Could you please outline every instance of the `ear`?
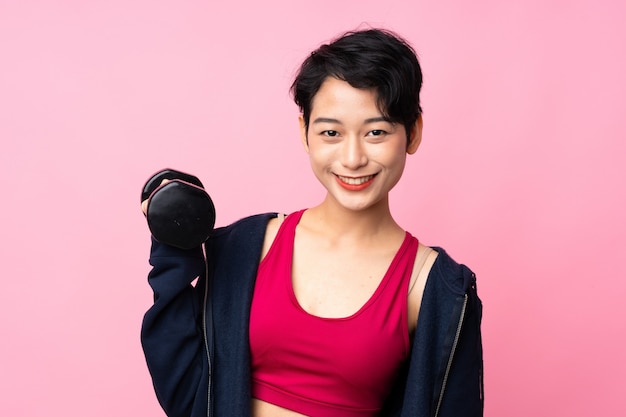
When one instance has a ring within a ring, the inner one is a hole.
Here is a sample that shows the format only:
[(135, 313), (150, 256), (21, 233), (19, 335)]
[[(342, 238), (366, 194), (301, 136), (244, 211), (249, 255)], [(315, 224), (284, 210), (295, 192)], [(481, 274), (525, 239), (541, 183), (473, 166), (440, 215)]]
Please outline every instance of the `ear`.
[(302, 114), (300, 114), (298, 119), (300, 128), (301, 141), (303, 145), (306, 152), (308, 153), (309, 149), (307, 133), (307, 128)]
[(422, 137), (423, 121), (421, 113), (417, 119), (410, 133), (409, 138), (407, 149), (407, 154), (414, 154), (417, 150), (421, 142)]

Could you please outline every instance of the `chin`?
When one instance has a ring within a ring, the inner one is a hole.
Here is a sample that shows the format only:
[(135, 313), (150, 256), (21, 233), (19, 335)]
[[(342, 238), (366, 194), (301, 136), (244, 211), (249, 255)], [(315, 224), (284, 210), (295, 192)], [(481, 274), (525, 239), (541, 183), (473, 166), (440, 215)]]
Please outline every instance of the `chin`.
[(382, 204), (382, 200), (372, 201), (344, 201), (338, 200), (339, 205), (348, 210), (356, 212), (362, 212), (377, 209)]

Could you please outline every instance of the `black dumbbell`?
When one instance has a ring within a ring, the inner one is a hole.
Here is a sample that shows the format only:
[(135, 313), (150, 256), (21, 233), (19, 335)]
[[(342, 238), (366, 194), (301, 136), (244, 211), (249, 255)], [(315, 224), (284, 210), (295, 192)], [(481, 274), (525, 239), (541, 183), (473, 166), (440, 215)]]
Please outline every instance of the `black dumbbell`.
[[(156, 240), (182, 249), (191, 249), (199, 246), (207, 240), (213, 230), (215, 221), (215, 207), (210, 197), (197, 177), (178, 171), (170, 169), (166, 169), (157, 173), (148, 180), (144, 186), (141, 195), (141, 202), (148, 200), (146, 214), (149, 229)], [(161, 186), (161, 182), (166, 179), (171, 180)]]

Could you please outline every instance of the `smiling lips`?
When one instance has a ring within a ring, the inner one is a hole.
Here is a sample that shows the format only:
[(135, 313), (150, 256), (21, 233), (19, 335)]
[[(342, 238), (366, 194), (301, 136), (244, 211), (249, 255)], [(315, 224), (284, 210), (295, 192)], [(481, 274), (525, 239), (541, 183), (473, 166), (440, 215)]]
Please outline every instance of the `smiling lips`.
[(375, 175), (371, 175), (360, 177), (348, 177), (336, 175), (337, 182), (345, 189), (352, 191), (358, 191), (362, 190), (366, 188), (374, 181)]

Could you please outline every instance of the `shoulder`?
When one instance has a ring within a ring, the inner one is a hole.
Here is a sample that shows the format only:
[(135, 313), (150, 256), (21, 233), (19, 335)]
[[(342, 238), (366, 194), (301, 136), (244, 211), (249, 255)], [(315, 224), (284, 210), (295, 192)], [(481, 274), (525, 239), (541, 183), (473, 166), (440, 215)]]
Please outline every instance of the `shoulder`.
[(265, 233), (263, 246), (261, 254), (261, 259), (263, 259), (268, 252), (272, 245), (280, 227), (285, 217), (285, 214), (279, 214), (275, 217), (270, 219), (267, 223)]
[(475, 280), (475, 275), (469, 267), (456, 261), (441, 247), (432, 247), (438, 254), (429, 274), (429, 281), (435, 281), (445, 287), (452, 292), (458, 295), (465, 294), (470, 288), (474, 286)]
[(224, 248), (233, 249), (233, 245), (238, 248), (243, 247), (261, 248), (268, 223), (277, 216), (277, 213), (264, 213), (250, 216), (241, 219), (229, 225), (215, 229), (206, 243), (207, 250), (211, 251), (220, 250)]
[(222, 238), (233, 234), (244, 233), (246, 234), (263, 232), (261, 233), (264, 234), (268, 223), (277, 217), (277, 213), (270, 212), (268, 213), (257, 214), (245, 217), (236, 221), (232, 224), (215, 229), (210, 238)]
[(214, 278), (215, 285), (228, 286), (218, 290), (227, 292), (234, 286), (243, 285), (252, 281), (260, 258), (267, 224), (276, 217), (276, 213), (264, 213), (243, 218), (229, 225), (215, 229), (205, 244), (207, 261), (210, 269), (210, 274), (220, 279)]

